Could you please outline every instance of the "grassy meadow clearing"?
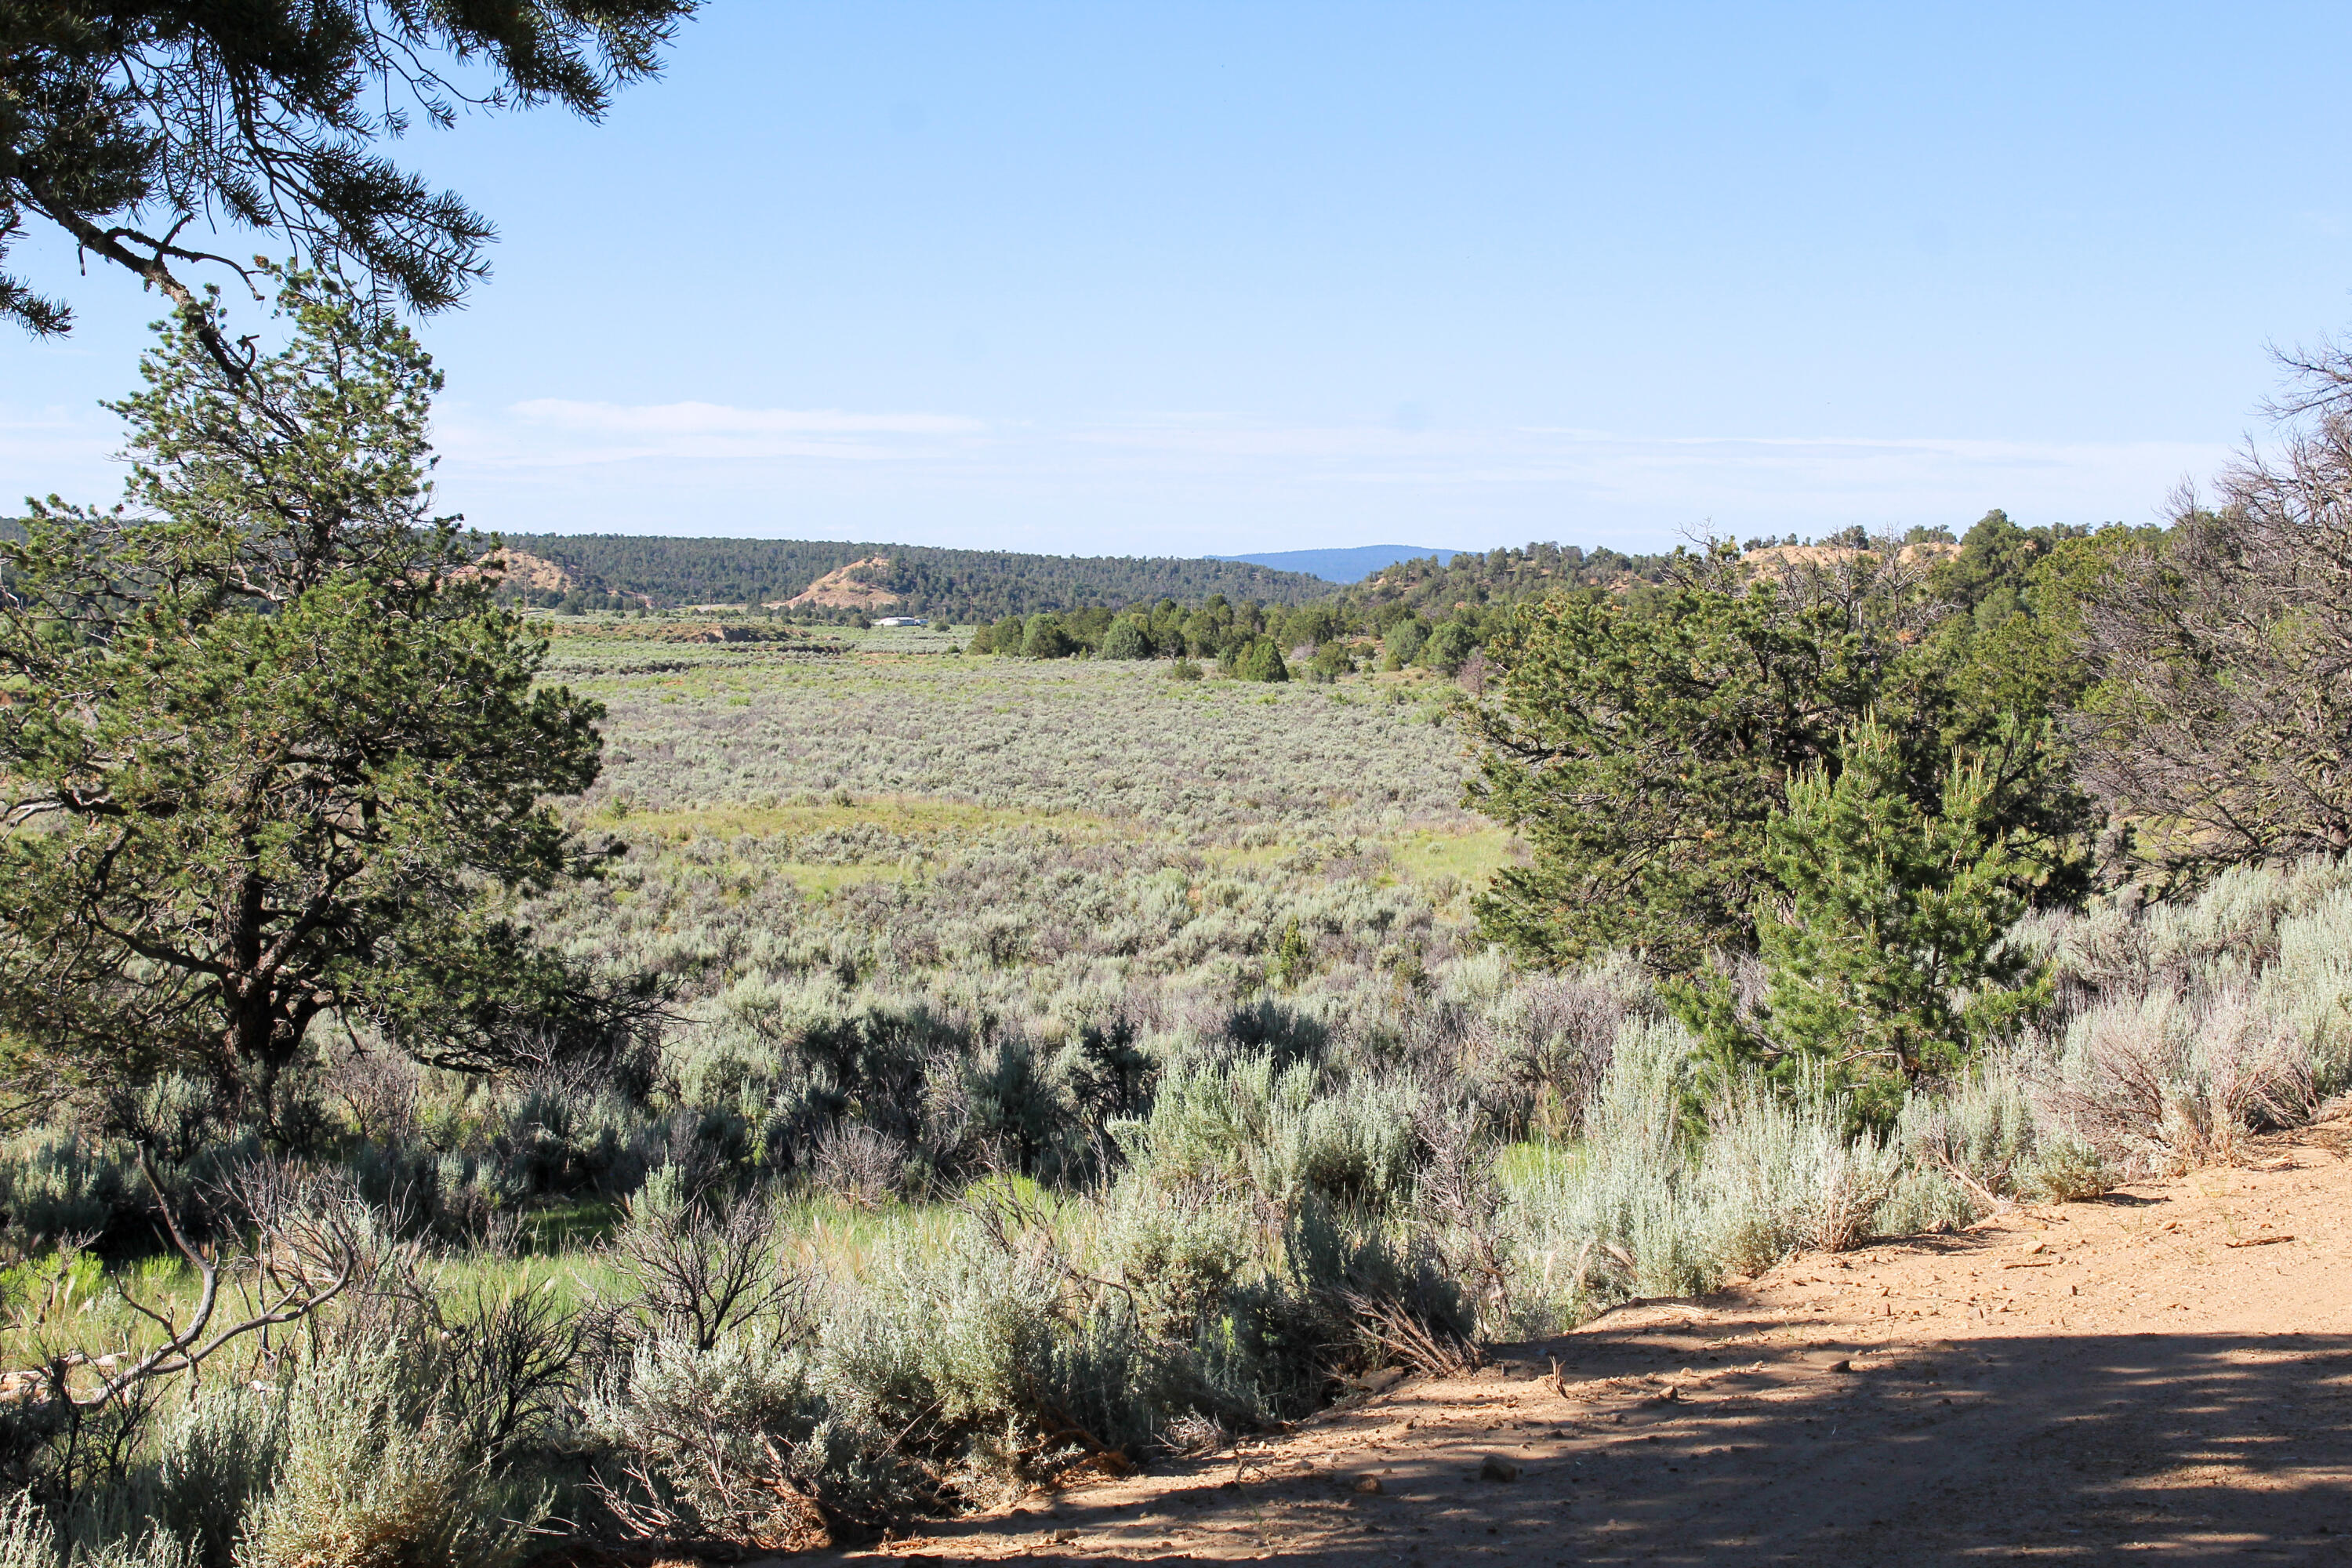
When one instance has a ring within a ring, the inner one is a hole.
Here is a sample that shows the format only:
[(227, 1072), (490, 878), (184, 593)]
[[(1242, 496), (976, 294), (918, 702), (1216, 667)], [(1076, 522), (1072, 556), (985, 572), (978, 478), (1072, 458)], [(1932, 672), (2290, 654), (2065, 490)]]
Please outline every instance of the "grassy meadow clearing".
[[(1862, 1126), (1838, 1100), (1697, 1081), (1701, 1056), (1632, 963), (1530, 972), (1473, 938), (1468, 895), (1520, 851), (1464, 805), (1455, 685), (1420, 668), (1309, 685), (1171, 678), (1168, 661), (975, 658), (948, 630), (844, 633), (839, 652), (631, 637), (558, 637), (548, 677), (606, 705), (604, 776), (565, 810), (611, 853), (604, 871), (516, 910), (570, 956), (658, 992), (658, 1012), (587, 1050), (551, 1040), (542, 1066), (478, 1077), (416, 1066), (354, 1026), (323, 1038), (300, 1149), (271, 1151), (193, 1085), (165, 1078), (132, 1110), (164, 1194), (245, 1261), (225, 1286), (247, 1313), (340, 1272), (341, 1291), (299, 1324), (236, 1340), (179, 1405), (107, 1414), (104, 1380), (186, 1323), (204, 1280), (157, 1244), (155, 1208), (125, 1138), (58, 1123), (20, 1135), (0, 1165), (12, 1248), (4, 1348), (19, 1451), (47, 1447), (68, 1536), (133, 1562), (291, 1562), (336, 1531), (442, 1519), (453, 1559), (511, 1562), (543, 1531), (791, 1544), (919, 1512), (968, 1508), (1087, 1468), (1118, 1469), (1308, 1413), (1380, 1367), (1460, 1368), (1487, 1342), (1550, 1333), (1631, 1297), (1685, 1295), (1803, 1249), (1963, 1224), (2005, 1203), (2085, 1195), (2126, 1174), (2212, 1158), (2251, 1130), (2302, 1117), (2346, 1083), (2352, 874), (2331, 862), (2227, 875), (2195, 904), (2033, 918), (2019, 931), (2061, 977), (2052, 1010), (1974, 1074), (1915, 1094), (1891, 1129)], [(362, 1496), (330, 1477), (362, 1460), (400, 1485)]]

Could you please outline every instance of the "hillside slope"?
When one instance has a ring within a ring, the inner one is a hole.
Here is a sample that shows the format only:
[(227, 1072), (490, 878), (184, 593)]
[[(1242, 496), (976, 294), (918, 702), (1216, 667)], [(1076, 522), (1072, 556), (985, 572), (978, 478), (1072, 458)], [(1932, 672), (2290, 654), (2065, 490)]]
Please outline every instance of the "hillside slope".
[(878, 555), (858, 561), (820, 576), (807, 587), (785, 601), (768, 603), (764, 607), (849, 609), (870, 613), (898, 606), (900, 598), (886, 586), (891, 563), (887, 556)]

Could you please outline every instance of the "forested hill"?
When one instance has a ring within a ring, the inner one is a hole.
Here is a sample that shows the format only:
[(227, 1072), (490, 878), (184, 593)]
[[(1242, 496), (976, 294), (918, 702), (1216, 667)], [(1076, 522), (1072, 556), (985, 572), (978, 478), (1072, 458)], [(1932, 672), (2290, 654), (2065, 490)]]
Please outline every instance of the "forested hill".
[(1591, 549), (1545, 542), (1454, 554), (1444, 562), (1432, 556), (1391, 564), (1343, 592), (1347, 601), (1369, 609), (1396, 603), (1435, 618), (1459, 608), (1513, 604), (1570, 587), (1604, 587), (1663, 580), (1672, 554), (1630, 555), (1604, 546)]
[(793, 600), (831, 574), (845, 593), (824, 591), (797, 610), (925, 615), (959, 620), (994, 620), (1004, 616), (1171, 598), (1188, 604), (1218, 593), (1234, 602), (1294, 604), (1331, 596), (1339, 585), (1316, 576), (1237, 562), (1179, 558), (1078, 557), (857, 542), (600, 535), (508, 534), (506, 545), (560, 565), (583, 596), (613, 593), (649, 596), (656, 605), (718, 604), (763, 605)]

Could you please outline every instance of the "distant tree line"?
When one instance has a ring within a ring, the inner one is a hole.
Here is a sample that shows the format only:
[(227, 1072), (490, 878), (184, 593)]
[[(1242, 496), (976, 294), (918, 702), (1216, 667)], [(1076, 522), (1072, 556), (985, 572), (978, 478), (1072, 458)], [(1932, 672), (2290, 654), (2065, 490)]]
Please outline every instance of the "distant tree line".
[[(1321, 579), (1247, 563), (1185, 558), (1076, 557), (861, 542), (667, 538), (636, 536), (508, 534), (507, 545), (555, 563), (572, 575), (583, 607), (616, 594), (646, 595), (658, 606), (711, 604), (767, 605), (791, 599), (827, 574), (882, 556), (887, 564), (858, 570), (852, 576), (893, 596), (889, 612), (962, 622), (1168, 598), (1197, 603), (1213, 595), (1287, 605), (1329, 595), (1336, 586)], [(872, 611), (810, 606), (794, 611), (809, 619), (853, 622)], [(510, 596), (528, 603), (564, 596), (518, 589)]]
[(1611, 550), (1533, 542), (1526, 547), (1458, 555), (1444, 565), (1433, 557), (1396, 563), (1361, 583), (1306, 602), (1271, 603), (1215, 594), (1191, 603), (1174, 597), (1000, 616), (975, 636), (971, 651), (1016, 657), (1213, 659), (1230, 672), (1255, 679), (1329, 680), (1367, 668), (1429, 668), (1450, 677), (1458, 675), (1524, 604), (1559, 595), (1612, 600), (1654, 593), (1670, 575), (1676, 556), (1631, 556)]
[(1098, 606), (1067, 613), (1007, 616), (978, 629), (970, 646), (972, 652), (1039, 658), (1088, 656), (1114, 659), (1215, 659), (1228, 673), (1245, 679), (1285, 682), (1292, 677), (1281, 648), (1302, 617), (1311, 623), (1315, 616), (1306, 607), (1267, 606), (1255, 602), (1232, 603), (1222, 595), (1213, 595), (1197, 607), (1186, 608), (1171, 598), (1116, 612)]
[(1154, 604), (1005, 617), (979, 628), (969, 647), (971, 652), (1030, 658), (1091, 657), (1114, 659), (1210, 659), (1240, 679), (1286, 682), (1296, 675), (1326, 682), (1367, 668), (1396, 669), (1417, 664), (1456, 675), (1479, 648), (1481, 634), (1474, 621), (1456, 617), (1432, 624), (1399, 604), (1368, 613), (1330, 602), (1285, 606), (1231, 601), (1215, 594), (1198, 605), (1185, 606), (1168, 597)]
[[(1666, 590), (1681, 557), (1545, 542), (1394, 563), (1360, 584), (1341, 587), (1310, 576), (1240, 563), (1171, 558), (1082, 558), (855, 542), (509, 534), (508, 545), (562, 565), (576, 581), (565, 590), (508, 587), (502, 599), (562, 613), (713, 604), (780, 605), (835, 571), (893, 595), (887, 611), (982, 626), (972, 650), (1012, 656), (1210, 658), (1232, 668), (1253, 641), (1264, 641), (1306, 679), (1328, 679), (1365, 668), (1429, 667), (1454, 676), (1528, 603), (1565, 595), (1640, 604)], [(800, 605), (789, 612), (795, 620), (856, 625), (884, 609)], [(1862, 529), (1807, 542), (1855, 549), (1870, 542)], [(1948, 529), (1914, 529), (1906, 541), (1954, 538)], [(1749, 540), (1750, 550), (1798, 541)]]

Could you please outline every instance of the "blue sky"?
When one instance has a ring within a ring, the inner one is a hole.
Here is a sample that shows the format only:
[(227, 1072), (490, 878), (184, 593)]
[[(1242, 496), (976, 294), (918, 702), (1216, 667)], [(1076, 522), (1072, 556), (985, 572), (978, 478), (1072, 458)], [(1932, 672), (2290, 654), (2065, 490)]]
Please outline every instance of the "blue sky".
[[(2276, 375), (2263, 350), (2352, 322), (2352, 169), (2340, 106), (2352, 7), (1345, 5), (713, 4), (681, 37), (666, 79), (628, 91), (601, 127), (543, 111), (412, 134), (404, 153), (500, 223), (494, 274), (467, 309), (423, 326), (449, 378), (438, 424), (444, 501), (484, 528), (847, 538), (1087, 552), (1196, 553), (1396, 542), (1472, 548), (1538, 539), (1654, 549), (1689, 537), (1967, 522), (1994, 505), (2026, 521), (2144, 521), (2251, 433)], [(152, 301), (42, 238), (16, 258), (79, 305), (85, 328), (66, 346), (0, 337), (0, 493), (110, 497), (112, 426), (93, 402), (129, 386)]]

